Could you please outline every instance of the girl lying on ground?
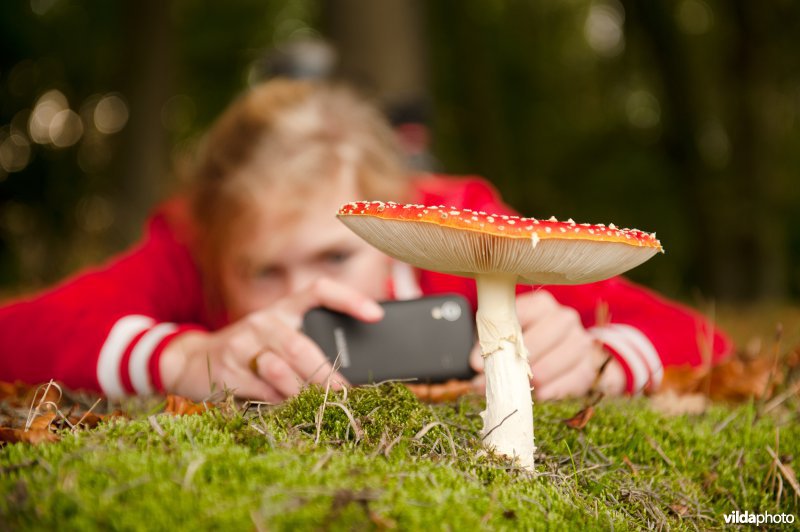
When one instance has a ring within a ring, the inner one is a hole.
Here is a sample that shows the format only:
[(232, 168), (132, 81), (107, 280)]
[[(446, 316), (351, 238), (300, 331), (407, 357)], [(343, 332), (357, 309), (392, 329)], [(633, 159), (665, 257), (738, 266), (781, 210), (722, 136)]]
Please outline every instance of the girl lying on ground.
[[(393, 133), (378, 111), (344, 88), (298, 81), (274, 80), (250, 89), (227, 109), (209, 131), (192, 166), (192, 190), (157, 207), (139, 244), (102, 267), (84, 272), (45, 292), (0, 308), (0, 380), (21, 380), (34, 383), (55, 379), (71, 387), (98, 390), (112, 397), (165, 391), (199, 399), (225, 386), (241, 396), (275, 402), (297, 393), (306, 382), (325, 383), (332, 368), (319, 348), (298, 330), (305, 311), (321, 305), (365, 321), (381, 320), (382, 310), (376, 301), (458, 291), (476, 303), (474, 281), (416, 269), (390, 260), (349, 231), (333, 217), (341, 204), (357, 198), (451, 206), (511, 215), (488, 182), (476, 177), (413, 176), (404, 169)], [(697, 313), (618, 277), (584, 286), (518, 287), (517, 305), (532, 370), (535, 398), (544, 399), (586, 394), (608, 352), (614, 356), (603, 373), (600, 388), (607, 394), (633, 394), (658, 388), (665, 366), (700, 365), (705, 358), (717, 362), (733, 351), (731, 342)], [(479, 373), (482, 360), (476, 347), (470, 361)], [(608, 307), (607, 320), (597, 324), (598, 307)]]

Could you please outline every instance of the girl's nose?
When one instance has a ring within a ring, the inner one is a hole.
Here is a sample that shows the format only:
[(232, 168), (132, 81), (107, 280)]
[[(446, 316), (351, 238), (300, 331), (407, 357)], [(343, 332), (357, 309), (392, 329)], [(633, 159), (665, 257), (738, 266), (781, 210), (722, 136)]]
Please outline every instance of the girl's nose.
[(287, 278), (287, 288), (290, 294), (296, 294), (308, 288), (320, 275), (315, 272), (304, 270), (297, 270), (288, 273)]

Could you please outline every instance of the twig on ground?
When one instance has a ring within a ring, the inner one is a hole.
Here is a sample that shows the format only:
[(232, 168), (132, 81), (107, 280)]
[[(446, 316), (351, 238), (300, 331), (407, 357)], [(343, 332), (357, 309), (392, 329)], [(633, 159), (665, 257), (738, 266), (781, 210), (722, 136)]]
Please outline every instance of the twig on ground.
[(796, 496), (800, 496), (800, 485), (794, 472), (785, 465), (782, 462), (779, 457), (771, 447), (767, 444), (766, 449), (768, 453), (772, 457), (775, 464), (781, 473), (794, 490)]
[(321, 433), (322, 422), (324, 417), (324, 414), (330, 389), (331, 381), (333, 373), (337, 370), (337, 365), (339, 361), (341, 353), (338, 353), (336, 358), (333, 363), (326, 381), (326, 386), (323, 401), (317, 414), (316, 425), (316, 433), (314, 442), (314, 446), (318, 445)]
[(622, 459), (626, 466), (630, 469), (633, 476), (637, 476), (638, 474), (638, 469), (632, 462), (627, 455), (623, 455)]
[(334, 449), (329, 449), (315, 464), (310, 471), (311, 474), (315, 474), (321, 470), (328, 462), (332, 458), (335, 453)]
[[(53, 410), (64, 418), (58, 407), (57, 403), (63, 395), (62, 388), (51, 379), (48, 383), (42, 385), (37, 388), (32, 399), (25, 427), (26, 433), (30, 428), (33, 420), (41, 414), (40, 408), (43, 406), (52, 406)], [(53, 386), (58, 392), (58, 398), (55, 402), (46, 400), (49, 391)], [(36, 402), (40, 390), (42, 391), (42, 395), (37, 405)]]
[(763, 406), (763, 414), (767, 414), (779, 406), (794, 395), (800, 394), (800, 380), (797, 380), (791, 387), (772, 399)]
[(78, 421), (75, 425), (75, 427), (79, 427), (81, 424), (97, 405), (102, 401), (102, 396), (95, 401), (95, 402), (83, 415)]
[(431, 430), (437, 426), (443, 427), (448, 440), (453, 458), (457, 458), (457, 453), (454, 441), (451, 433), (447, 424), (440, 421), (433, 421), (426, 425), (416, 433), (413, 439), (419, 441)]
[(401, 435), (397, 437), (387, 445), (384, 451), (384, 455), (388, 458), (391, 451), (394, 446), (402, 440), (402, 435)]
[(360, 425), (354, 417), (352, 413), (344, 404), (337, 402), (331, 402), (327, 404), (332, 406), (336, 406), (343, 410), (350, 422), (350, 426), (353, 428), (356, 438), (357, 442), (361, 440), (364, 436), (364, 432)]
[(432, 429), (437, 426), (444, 425), (441, 421), (435, 421), (427, 424), (415, 434), (413, 438), (416, 440), (419, 440)]
[(397, 379), (388, 379), (375, 383), (366, 385), (372, 387), (379, 387), (385, 384), (394, 383), (414, 382), (420, 380), (417, 378), (401, 378)]
[(157, 419), (155, 415), (149, 415), (148, 418), (149, 423), (154, 430), (159, 434), (159, 436), (163, 437), (165, 436), (165, 432), (158, 422)]
[(739, 410), (736, 410), (729, 415), (720, 423), (716, 426), (712, 432), (713, 435), (717, 435), (720, 432), (732, 421), (738, 416), (740, 412)]
[(674, 467), (674, 462), (667, 456), (663, 450), (653, 438), (649, 435), (645, 435), (645, 438), (650, 446), (658, 453), (668, 466)]
[(779, 322), (776, 326), (773, 348), (772, 359), (772, 364), (761, 394), (757, 399), (755, 415), (753, 417), (753, 425), (767, 412), (764, 411), (769, 394), (773, 387), (774, 381), (779, 373), (778, 368), (778, 364), (780, 357), (780, 349), (783, 333), (783, 326)]

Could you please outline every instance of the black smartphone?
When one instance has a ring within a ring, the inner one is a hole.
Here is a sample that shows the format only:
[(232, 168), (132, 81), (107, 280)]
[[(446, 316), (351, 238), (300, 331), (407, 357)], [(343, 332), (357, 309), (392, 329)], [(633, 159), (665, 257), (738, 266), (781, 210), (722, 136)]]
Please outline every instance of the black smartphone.
[(381, 306), (385, 309), (385, 317), (377, 323), (365, 323), (344, 314), (322, 308), (311, 309), (304, 317), (303, 332), (318, 344), (329, 359), (336, 362), (340, 372), (353, 384), (362, 384), (392, 379), (416, 379), (420, 382), (441, 382), (451, 379), (468, 379), (475, 375), (469, 364), (469, 355), (475, 341), (473, 313), (468, 301), (459, 294), (446, 294), (410, 300), (382, 302)]

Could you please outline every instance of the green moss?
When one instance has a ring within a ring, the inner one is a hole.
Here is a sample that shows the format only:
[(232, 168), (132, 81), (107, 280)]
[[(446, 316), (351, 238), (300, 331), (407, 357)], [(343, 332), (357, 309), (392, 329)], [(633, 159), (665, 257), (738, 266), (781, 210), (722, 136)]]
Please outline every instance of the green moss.
[(533, 476), (479, 453), (480, 399), (469, 398), (450, 405), (430, 406), (419, 402), (401, 385), (389, 384), (334, 392), (312, 387), (279, 407), (226, 408), (188, 417), (155, 416), (109, 422), (92, 431), (65, 434), (60, 443), (40, 446), (10, 445), (0, 450), (0, 523), (11, 529), (151, 530), (172, 529), (253, 529), (255, 525), (280, 530), (300, 527), (332, 530), (362, 528), (439, 529), (635, 529), (652, 526), (685, 529), (722, 527), (724, 514), (734, 510), (798, 514), (798, 502), (785, 480), (781, 497), (769, 478), (773, 460), (765, 448), (776, 448), (776, 432), (785, 462), (800, 455), (800, 428), (796, 414), (757, 417), (753, 403), (736, 408), (714, 407), (703, 415), (666, 418), (650, 410), (645, 400), (603, 401), (584, 431), (571, 430), (562, 421), (581, 408), (575, 401), (536, 404), (537, 470)]

